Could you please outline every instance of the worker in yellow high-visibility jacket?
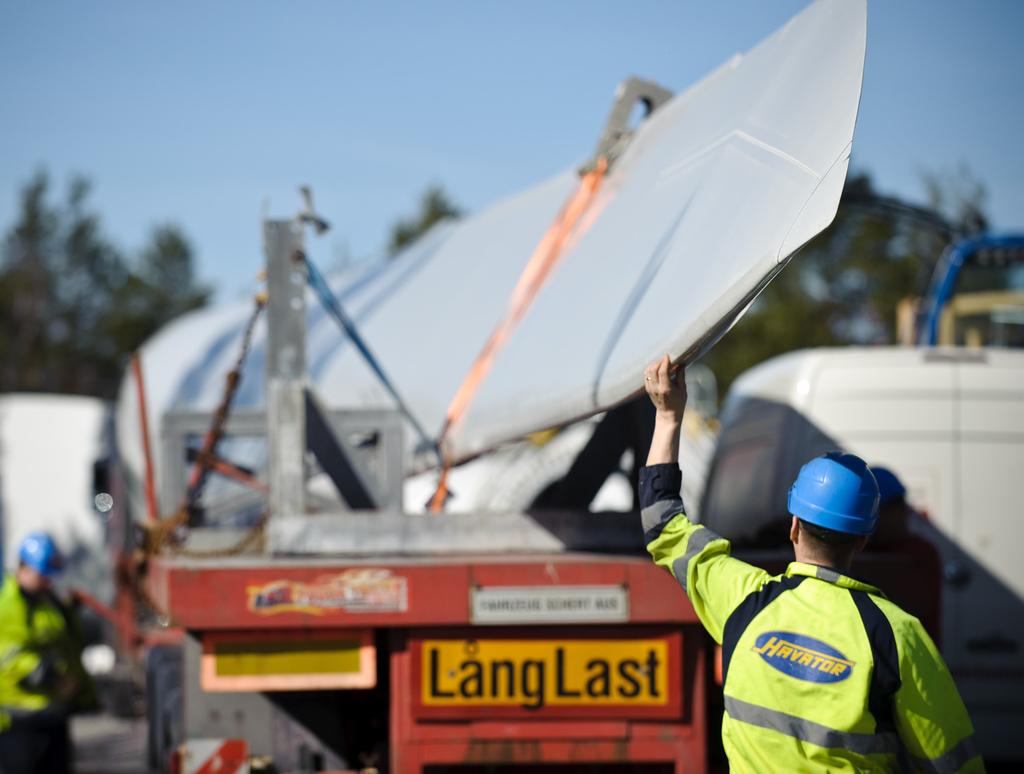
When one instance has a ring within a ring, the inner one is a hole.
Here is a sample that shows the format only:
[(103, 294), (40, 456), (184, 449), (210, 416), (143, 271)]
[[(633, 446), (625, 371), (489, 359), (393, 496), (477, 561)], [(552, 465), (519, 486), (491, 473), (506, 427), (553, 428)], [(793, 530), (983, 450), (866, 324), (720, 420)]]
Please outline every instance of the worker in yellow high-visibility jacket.
[(665, 356), (645, 369), (645, 387), (656, 409), (656, 422), (646, 467), (641, 470), (640, 495), (647, 548), (656, 562), (670, 571), (686, 591), (703, 625), (723, 650), (724, 701), (723, 742), (733, 772), (895, 771), (910, 768), (941, 772), (984, 771), (983, 763), (974, 746), (973, 727), (947, 667), (919, 621), (888, 600), (880, 590), (847, 575), (854, 555), (863, 548), (877, 521), (878, 486), (864, 462), (853, 455), (834, 453), (807, 462), (790, 491), (791, 537), (796, 560), (778, 577), (730, 556), (730, 542), (686, 518), (679, 495), (678, 443), (686, 395), (684, 381)]
[(19, 564), (15, 572), (5, 577), (0, 588), (0, 774), (63, 774), (71, 770), (71, 752), (68, 724), (71, 711), (95, 706), (94, 688), (81, 663), (81, 640), (75, 615), (54, 594), (50, 581), (63, 567), (63, 560), (51, 535), (35, 531), (24, 538), (19, 549)]

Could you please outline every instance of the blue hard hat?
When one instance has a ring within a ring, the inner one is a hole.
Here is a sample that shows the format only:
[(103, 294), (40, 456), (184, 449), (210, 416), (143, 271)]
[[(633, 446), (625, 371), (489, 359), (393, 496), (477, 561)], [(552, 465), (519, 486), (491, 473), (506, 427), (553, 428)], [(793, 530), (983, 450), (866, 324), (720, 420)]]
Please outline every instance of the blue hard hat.
[(866, 463), (854, 454), (832, 452), (812, 460), (803, 466), (789, 492), (788, 505), (789, 511), (803, 521), (839, 532), (857, 535), (868, 535), (874, 530), (878, 516), (879, 487)]
[(879, 505), (883, 506), (899, 498), (905, 497), (906, 493), (906, 488), (895, 474), (887, 468), (880, 466), (872, 466), (870, 469), (876, 480), (879, 490)]
[(52, 577), (60, 572), (64, 566), (63, 558), (53, 539), (47, 532), (32, 532), (24, 538), (19, 549), (19, 559), (22, 564), (35, 570), (45, 577)]

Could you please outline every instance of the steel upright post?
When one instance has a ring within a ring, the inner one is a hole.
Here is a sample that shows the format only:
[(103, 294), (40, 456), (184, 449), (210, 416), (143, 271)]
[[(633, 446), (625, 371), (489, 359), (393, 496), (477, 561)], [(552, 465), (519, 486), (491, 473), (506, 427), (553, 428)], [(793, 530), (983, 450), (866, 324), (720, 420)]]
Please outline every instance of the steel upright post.
[(305, 299), (306, 277), (302, 260), (302, 227), (294, 220), (265, 220), (264, 225), (264, 243), (267, 265), (266, 276), (268, 295), (267, 316), (266, 407), (271, 517), (302, 515), (305, 511), (305, 424), (304, 391), (306, 384), (305, 321)]

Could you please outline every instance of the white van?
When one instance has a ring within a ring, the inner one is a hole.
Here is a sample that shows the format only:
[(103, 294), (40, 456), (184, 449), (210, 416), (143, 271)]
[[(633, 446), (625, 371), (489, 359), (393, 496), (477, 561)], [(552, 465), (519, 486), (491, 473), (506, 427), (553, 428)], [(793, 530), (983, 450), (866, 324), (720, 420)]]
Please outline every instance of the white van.
[(93, 506), (94, 491), (93, 465), (103, 454), (102, 446), (106, 408), (104, 402), (94, 397), (41, 394), (0, 394), (0, 552), (5, 570), (17, 567), (19, 545), (27, 533), (43, 529), (51, 533), (67, 560), (67, 570), (59, 577), (62, 585), (80, 588), (107, 602), (113, 599), (113, 574), (106, 544), (106, 525), (104, 517)]
[[(1021, 506), (1021, 489), (1024, 484), (1024, 352), (992, 348), (982, 349), (880, 347), (804, 350), (774, 358), (748, 371), (735, 382), (722, 409), (722, 430), (700, 510), (702, 521), (742, 546), (780, 544), (779, 529), (786, 529), (786, 492), (803, 462), (827, 450), (844, 449), (893, 470), (908, 487), (908, 500), (928, 518), (917, 527), (937, 544), (943, 560), (942, 648), (975, 723), (979, 744), (986, 757), (1007, 760), (1022, 756), (1016, 731), (1024, 722), (1024, 510)], [(914, 583), (915, 566), (906, 567), (907, 583)]]

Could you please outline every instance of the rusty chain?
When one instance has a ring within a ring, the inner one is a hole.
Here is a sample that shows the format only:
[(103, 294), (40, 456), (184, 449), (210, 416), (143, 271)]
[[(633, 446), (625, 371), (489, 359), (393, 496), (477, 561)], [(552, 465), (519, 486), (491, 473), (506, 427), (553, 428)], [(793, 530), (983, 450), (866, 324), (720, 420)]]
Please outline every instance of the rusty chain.
[(176, 535), (179, 530), (190, 525), (214, 464), (217, 460), (217, 447), (222, 438), (242, 376), (242, 370), (251, 348), (255, 325), (266, 306), (267, 298), (261, 293), (255, 297), (253, 311), (244, 329), (239, 354), (231, 371), (227, 374), (221, 400), (215, 411), (201, 448), (196, 457), (187, 492), (182, 503), (172, 514), (159, 520), (155, 524), (142, 526), (142, 561), (166, 549), (183, 556), (201, 556), (205, 557), (230, 556), (242, 552), (261, 536), (269, 514), (266, 510), (244, 536), (234, 545), (224, 549), (200, 551), (184, 548)]

